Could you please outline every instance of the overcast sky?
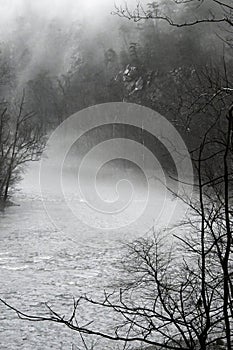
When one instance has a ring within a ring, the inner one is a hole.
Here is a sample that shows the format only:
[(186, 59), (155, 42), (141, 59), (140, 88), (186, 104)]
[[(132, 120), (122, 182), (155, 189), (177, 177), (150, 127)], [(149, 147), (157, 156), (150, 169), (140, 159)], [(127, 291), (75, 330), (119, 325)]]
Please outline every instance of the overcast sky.
[[(119, 0), (113, 1), (115, 0), (0, 0), (0, 9), (1, 27), (5, 26), (7, 22), (8, 25), (17, 17), (20, 16), (25, 16), (36, 13), (39, 16), (49, 19), (56, 17), (63, 18), (67, 20), (73, 20), (84, 17), (91, 20), (96, 21), (110, 14), (114, 7), (114, 3), (120, 4), (124, 4), (126, 1)], [(129, 0), (130, 4), (136, 3), (136, 0)]]

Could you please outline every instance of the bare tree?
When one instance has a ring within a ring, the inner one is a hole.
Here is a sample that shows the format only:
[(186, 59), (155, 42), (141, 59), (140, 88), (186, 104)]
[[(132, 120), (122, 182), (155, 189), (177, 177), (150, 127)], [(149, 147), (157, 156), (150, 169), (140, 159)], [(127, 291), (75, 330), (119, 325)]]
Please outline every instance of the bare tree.
[(38, 160), (45, 146), (45, 140), (43, 133), (42, 125), (34, 120), (35, 113), (31, 112), (25, 112), (25, 96), (24, 92), (18, 107), (16, 104), (14, 108), (5, 102), (2, 106), (2, 111), (0, 117), (0, 194), (0, 199), (5, 202), (9, 195), (9, 191), (19, 180), (23, 165), (28, 162)]
[[(157, 2), (153, 1), (145, 7), (139, 2), (134, 10), (129, 9), (127, 3), (123, 6), (115, 6), (115, 10), (113, 13), (121, 17), (136, 21), (144, 20), (153, 19), (164, 21), (170, 25), (176, 27), (180, 27), (191, 26), (203, 23), (222, 23), (233, 27), (233, 6), (231, 1), (213, 0), (208, 1), (206, 0), (201, 1), (197, 0), (169, 0), (159, 5)], [(179, 21), (165, 13), (170, 4), (171, 7), (175, 5), (183, 9), (187, 9), (187, 5), (192, 9), (190, 10), (196, 9), (196, 13), (200, 7), (206, 5), (208, 9), (207, 16), (202, 17), (198, 18), (194, 11), (194, 16), (193, 16), (185, 21)]]
[[(232, 201), (233, 159), (232, 135), (233, 127), (233, 107), (232, 103), (233, 87), (225, 68), (222, 74), (211, 71), (206, 72), (206, 78), (210, 84), (210, 88), (204, 91), (200, 88), (191, 90), (192, 98), (189, 102), (187, 119), (189, 123), (198, 115), (211, 117), (204, 123), (198, 146), (191, 152), (196, 176), (194, 200), (184, 197), (180, 198), (190, 209), (186, 220), (176, 230), (174, 246), (170, 246), (163, 234), (152, 234), (149, 239), (140, 239), (128, 245), (127, 255), (124, 264), (125, 279), (117, 292), (103, 292), (103, 300), (96, 300), (86, 295), (74, 300), (72, 313), (68, 315), (61, 315), (48, 305), (48, 315), (44, 316), (27, 314), (15, 308), (6, 301), (1, 300), (6, 306), (14, 310), (20, 318), (35, 322), (45, 321), (59, 323), (84, 336), (95, 336), (123, 343), (123, 348), (130, 344), (134, 347), (151, 347), (155, 349), (193, 350), (232, 349), (233, 309), (233, 285), (232, 281), (233, 271), (232, 227), (233, 221), (233, 205)], [(117, 9), (117, 15), (136, 20), (153, 18), (164, 20), (173, 26), (177, 27), (194, 25), (205, 22), (223, 23), (232, 26), (232, 5), (222, 1), (212, 0), (212, 2), (222, 10), (220, 17), (213, 14), (206, 18), (183, 23), (177, 23), (169, 17), (160, 13), (154, 3), (150, 4), (148, 12), (139, 5), (133, 13), (126, 7)], [(93, 307), (96, 312), (96, 319), (82, 320), (83, 304), (86, 308)], [(109, 327), (101, 326), (98, 321), (98, 312), (103, 313), (106, 309)], [(194, 3), (195, 0), (182, 1), (174, 1), (179, 4)], [(203, 84), (202, 78), (199, 85)]]
[[(73, 301), (73, 312), (68, 315), (61, 315), (48, 305), (48, 316), (30, 315), (16, 309), (5, 301), (1, 300), (4, 304), (14, 310), (20, 318), (32, 321), (45, 321), (59, 323), (82, 335), (85, 347), (88, 348), (86, 337), (92, 336), (101, 337), (111, 341), (121, 342), (124, 349), (128, 346), (133, 348), (141, 346), (145, 348), (150, 346), (154, 349), (194, 350), (199, 349), (205, 350), (216, 349), (232, 350), (233, 304), (232, 306), (233, 290), (232, 278), (233, 268), (232, 231), (233, 218), (232, 196), (231, 192), (233, 176), (232, 157), (232, 139), (233, 107), (225, 101), (226, 105), (226, 114), (217, 114), (205, 130), (201, 138), (199, 146), (191, 152), (196, 172), (195, 193), (193, 201), (184, 197), (180, 198), (190, 209), (186, 220), (176, 229), (173, 244), (168, 244), (171, 239), (162, 233), (157, 234), (152, 232), (151, 237), (146, 239), (139, 239), (127, 246), (126, 257), (123, 264), (123, 273), (125, 277), (119, 284), (119, 291), (103, 292), (103, 299), (94, 300), (91, 296), (85, 295)], [(94, 308), (96, 317), (83, 321), (83, 312), (85, 308)], [(105, 314), (109, 327), (101, 326), (98, 317)], [(213, 99), (208, 104), (213, 105)]]

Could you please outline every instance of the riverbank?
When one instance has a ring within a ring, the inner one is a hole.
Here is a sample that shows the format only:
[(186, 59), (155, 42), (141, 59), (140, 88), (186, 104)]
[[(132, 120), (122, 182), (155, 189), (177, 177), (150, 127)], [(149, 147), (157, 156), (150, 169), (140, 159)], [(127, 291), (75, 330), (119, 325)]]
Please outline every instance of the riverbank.
[(2, 211), (6, 209), (8, 207), (15, 206), (19, 206), (19, 204), (17, 204), (9, 200), (5, 201), (4, 201), (0, 199), (0, 211)]

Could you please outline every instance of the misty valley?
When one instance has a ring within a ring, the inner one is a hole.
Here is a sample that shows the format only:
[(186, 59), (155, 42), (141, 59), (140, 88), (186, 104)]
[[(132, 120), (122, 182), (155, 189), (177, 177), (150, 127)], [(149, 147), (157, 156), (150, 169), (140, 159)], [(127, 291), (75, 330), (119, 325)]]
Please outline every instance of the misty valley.
[(0, 327), (0, 350), (166, 350), (233, 350), (233, 199), (232, 195), (233, 169), (233, 31), (233, 8), (231, 0), (169, 0), (149, 1), (69, 0), (0, 0)]

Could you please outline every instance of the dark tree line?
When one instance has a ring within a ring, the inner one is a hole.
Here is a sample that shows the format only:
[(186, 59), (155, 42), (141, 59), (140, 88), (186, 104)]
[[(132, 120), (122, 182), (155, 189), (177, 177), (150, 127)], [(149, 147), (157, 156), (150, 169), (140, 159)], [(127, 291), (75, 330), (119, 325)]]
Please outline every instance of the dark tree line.
[[(19, 27), (15, 39), (7, 43), (1, 43), (0, 69), (1, 111), (2, 138), (1, 143), (2, 152), (1, 169), (1, 198), (5, 200), (9, 193), (8, 189), (13, 188), (21, 176), (22, 164), (20, 159), (17, 170), (11, 171), (9, 156), (10, 151), (14, 136), (13, 130), (17, 127), (17, 120), (21, 102), (14, 99), (14, 95), (21, 95), (24, 90), (23, 115), (31, 114), (26, 123), (20, 122), (21, 126), (15, 136), (21, 138), (31, 137), (31, 144), (28, 150), (28, 160), (35, 151), (35, 145), (38, 141), (38, 160), (44, 140), (44, 136), (71, 114), (92, 105), (107, 102), (122, 101), (138, 103), (152, 108), (168, 118), (179, 130), (187, 141), (197, 142), (201, 123), (196, 123), (194, 128), (190, 128), (185, 119), (187, 107), (187, 95), (190, 94), (190, 104), (193, 97), (189, 92), (194, 88), (199, 93), (203, 82), (198, 80), (198, 75), (201, 67), (211, 67), (219, 60), (219, 55), (214, 59), (208, 59), (215, 52), (211, 45), (201, 47), (199, 37), (204, 35), (205, 43), (211, 41), (214, 47), (216, 42), (206, 30), (201, 31), (196, 28), (189, 32), (184, 31), (179, 35), (162, 24), (158, 24), (153, 21), (146, 21), (141, 25), (132, 25), (127, 22), (119, 21), (118, 40), (121, 44), (116, 47), (108, 48), (104, 44), (106, 40), (105, 36), (95, 37), (88, 41), (85, 25), (75, 24), (70, 28), (61, 30), (59, 21), (52, 22), (48, 28), (45, 46), (48, 46), (48, 54), (42, 63), (38, 66), (33, 66), (34, 48), (30, 39), (30, 27), (26, 26), (22, 17), (17, 23)], [(62, 65), (62, 47), (69, 53), (69, 59), (65, 69)], [(25, 125), (28, 130), (27, 135), (19, 136)], [(9, 128), (13, 129), (8, 137), (6, 132)], [(229, 54), (225, 66), (230, 65)], [(55, 64), (51, 65), (55, 58), (60, 58)], [(140, 138), (140, 129), (134, 137)], [(88, 143), (92, 144), (97, 141), (91, 139)], [(19, 141), (17, 141), (17, 151), (19, 150)], [(108, 130), (105, 136), (109, 134)]]
[[(102, 100), (104, 89), (108, 90), (108, 98), (141, 103), (158, 110), (173, 122), (187, 142), (195, 171), (194, 199), (186, 198), (185, 193), (179, 199), (185, 202), (189, 209), (187, 217), (176, 229), (173, 245), (169, 247), (167, 237), (162, 233), (152, 232), (150, 239), (140, 239), (128, 245), (123, 266), (125, 279), (121, 281), (119, 291), (103, 292), (103, 299), (97, 300), (88, 295), (73, 300), (73, 309), (71, 314), (61, 315), (48, 305), (48, 316), (30, 315), (16, 309), (5, 301), (1, 301), (16, 312), (20, 318), (35, 322), (46, 321), (61, 324), (80, 334), (83, 346), (88, 350), (90, 335), (122, 343), (122, 348), (140, 348), (186, 350), (232, 349), (233, 307), (233, 248), (232, 225), (233, 215), (232, 198), (233, 150), (232, 143), (233, 121), (233, 100), (231, 37), (233, 8), (231, 3), (217, 0), (202, 1), (204, 10), (192, 6), (201, 2), (180, 0), (174, 3), (185, 7), (185, 13), (178, 17), (173, 6), (159, 8), (155, 1), (143, 9), (140, 4), (133, 12), (127, 7), (115, 9), (119, 16), (137, 21), (146, 21), (143, 25), (150, 27), (140, 34), (143, 38), (151, 38), (156, 20), (168, 23), (172, 27), (184, 27), (183, 39), (196, 34), (188, 31), (190, 27), (197, 28), (201, 25), (224, 24), (220, 39), (225, 48), (218, 57), (208, 60), (203, 53), (190, 63), (176, 59), (175, 63), (156, 71), (159, 54), (153, 46), (148, 44), (150, 39), (127, 43), (127, 34), (123, 33), (129, 51), (120, 53), (122, 61), (118, 61), (118, 53), (113, 50), (108, 51), (105, 57), (105, 69), (98, 66), (89, 66), (88, 62), (78, 61), (75, 70), (58, 82), (63, 97), (76, 86), (81, 101), (79, 106), (85, 106)], [(82, 322), (82, 307), (94, 308), (96, 317)], [(97, 317), (106, 310), (110, 327), (102, 328)], [(175, 37), (172, 31), (161, 35), (160, 40), (164, 39), (167, 34), (171, 41)], [(93, 88), (103, 83), (103, 90), (96, 95)], [(89, 95), (84, 98), (78, 86), (84, 86)], [(195, 20), (191, 16), (195, 9)], [(149, 51), (154, 59), (149, 59)], [(214, 6), (210, 12), (210, 4)]]

